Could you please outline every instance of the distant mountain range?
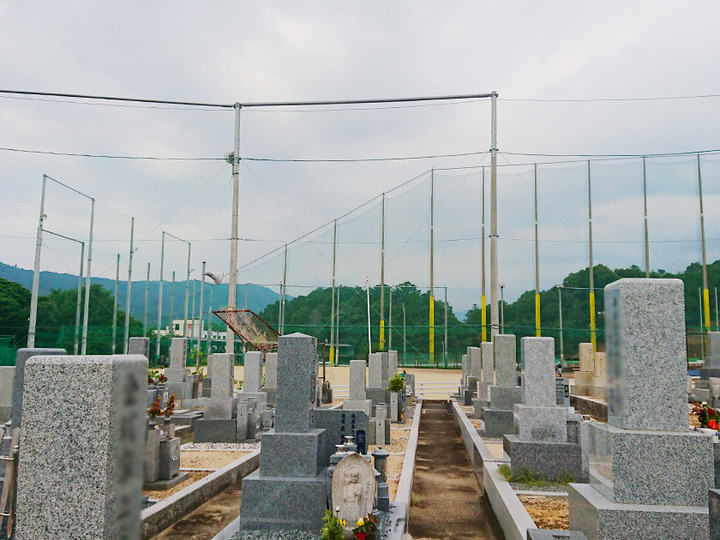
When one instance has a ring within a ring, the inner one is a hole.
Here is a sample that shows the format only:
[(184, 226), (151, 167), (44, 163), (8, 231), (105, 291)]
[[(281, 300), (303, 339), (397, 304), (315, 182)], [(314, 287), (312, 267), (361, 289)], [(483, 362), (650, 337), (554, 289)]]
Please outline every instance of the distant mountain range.
[[(248, 284), (238, 284), (237, 289), (237, 308), (245, 308), (247, 291), (247, 308), (257, 313), (278, 300), (278, 293), (263, 286)], [(175, 283), (174, 297), (171, 302), (172, 282), (163, 281), (162, 306), (163, 324), (168, 324), (171, 318), (170, 307), (173, 303), (173, 319), (182, 319), (184, 314), (185, 298), (185, 281)], [(78, 277), (71, 274), (40, 271), (39, 293), (42, 297), (55, 289), (77, 289)], [(32, 270), (11, 266), (0, 262), (0, 277), (19, 284), (30, 290), (32, 286), (33, 274)], [(144, 316), (146, 280), (132, 281), (131, 292), (131, 315), (142, 322)], [(148, 296), (148, 324), (152, 326), (156, 325), (159, 290), (159, 281), (150, 281)], [(212, 309), (219, 309), (227, 305), (228, 291), (228, 283), (223, 283), (214, 287)], [(200, 292), (200, 282), (192, 279), (189, 286), (189, 313), (193, 308), (193, 290), (195, 290), (195, 311), (199, 310)], [(125, 310), (127, 286), (126, 280), (118, 283), (118, 301), (120, 309)], [(115, 281), (112, 279), (92, 277), (92, 283), (101, 285), (113, 293), (115, 288)], [(204, 308), (207, 309), (210, 301), (211, 285), (206, 281), (204, 296)], [(288, 295), (287, 300), (293, 298)]]

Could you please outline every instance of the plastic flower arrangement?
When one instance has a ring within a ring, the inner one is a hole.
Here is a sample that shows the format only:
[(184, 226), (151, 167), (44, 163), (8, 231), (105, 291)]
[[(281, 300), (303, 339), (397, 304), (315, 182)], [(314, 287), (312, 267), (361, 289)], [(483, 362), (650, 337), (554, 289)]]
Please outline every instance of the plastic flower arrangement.
[(340, 508), (338, 506), (334, 514), (330, 509), (326, 509), (323, 519), (324, 524), (321, 530), (321, 540), (343, 540), (343, 534), (346, 524), (345, 520), (341, 520), (338, 516)]
[(709, 407), (704, 402), (701, 404), (694, 404), (692, 413), (696, 415), (699, 423), (701, 427), (720, 430), (720, 410)]
[(377, 520), (371, 513), (369, 515), (358, 520), (355, 528), (352, 530), (354, 539), (361, 540), (375, 540), (377, 537)]

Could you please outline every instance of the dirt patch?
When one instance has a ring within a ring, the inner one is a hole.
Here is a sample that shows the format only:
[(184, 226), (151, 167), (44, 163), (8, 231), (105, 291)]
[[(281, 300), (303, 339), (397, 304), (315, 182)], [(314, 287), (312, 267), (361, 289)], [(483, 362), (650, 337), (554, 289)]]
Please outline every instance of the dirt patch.
[(543, 529), (569, 530), (569, 502), (568, 497), (530, 496), (520, 495), (519, 499), (532, 518), (538, 528)]
[(419, 432), (419, 437), (409, 520), (409, 533), (416, 539), (502, 539), (503, 534), (478, 484), (448, 402), (432, 402), (426, 401), (423, 406)]
[(482, 429), (484, 428), (482, 420), (470, 420), (472, 426), (477, 429)]
[(181, 469), (219, 469), (235, 461), (250, 452), (228, 451), (201, 451), (181, 451), (180, 460), (180, 465)]
[(193, 483), (212, 473), (208, 471), (193, 471), (189, 473), (189, 478), (172, 488), (167, 490), (147, 491), (143, 491), (143, 494), (147, 496), (151, 499), (158, 500), (166, 498), (175, 493), (187, 487)]
[(241, 481), (239, 481), (208, 501), (161, 533), (152, 538), (160, 540), (204, 540), (212, 538), (230, 524), (233, 520), (239, 516), (241, 497)]

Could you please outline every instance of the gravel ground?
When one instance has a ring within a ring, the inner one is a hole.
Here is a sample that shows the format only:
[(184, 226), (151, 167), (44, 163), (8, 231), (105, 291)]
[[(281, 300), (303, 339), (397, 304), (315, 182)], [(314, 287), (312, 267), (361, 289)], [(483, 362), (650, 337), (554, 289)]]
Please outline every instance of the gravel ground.
[(181, 451), (228, 451), (226, 450), (251, 452), (260, 448), (260, 441), (245, 443), (186, 443), (181, 446)]
[(229, 451), (215, 450), (211, 451), (201, 450), (197, 451), (187, 450), (182, 450), (180, 457), (180, 465), (181, 469), (192, 469), (196, 470), (209, 469), (217, 470), (239, 459), (250, 452), (244, 451)]
[(319, 540), (321, 537), (320, 532), (311, 532), (296, 530), (287, 530), (285, 531), (242, 531), (233, 536), (233, 540)]

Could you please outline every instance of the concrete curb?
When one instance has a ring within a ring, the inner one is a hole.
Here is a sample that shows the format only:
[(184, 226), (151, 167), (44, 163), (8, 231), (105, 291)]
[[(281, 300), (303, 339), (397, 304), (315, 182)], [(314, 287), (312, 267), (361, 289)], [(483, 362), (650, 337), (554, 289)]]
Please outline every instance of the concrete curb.
[(165, 499), (142, 511), (141, 515), (142, 539), (151, 538), (218, 494), (229, 486), (258, 468), (260, 460), (260, 449), (244, 456)]
[(422, 407), (422, 401), (419, 401), (415, 408), (413, 420), (403, 463), (403, 467), (394, 502), (399, 503), (406, 503), (408, 511), (410, 505), (414, 471), (419, 434), (419, 429)]
[(536, 525), (510, 485), (500, 474), (498, 470), (500, 463), (494, 462), (486, 462), (483, 466), (484, 488), (488, 499), (507, 540), (526, 540), (528, 529), (537, 529)]

